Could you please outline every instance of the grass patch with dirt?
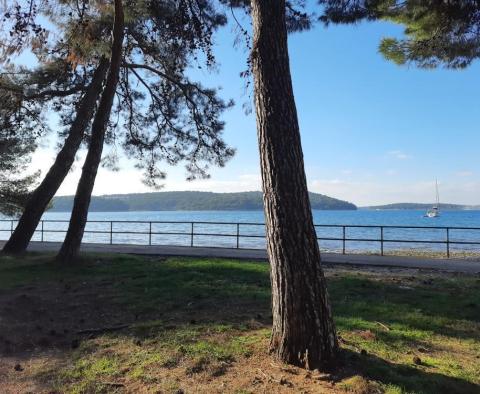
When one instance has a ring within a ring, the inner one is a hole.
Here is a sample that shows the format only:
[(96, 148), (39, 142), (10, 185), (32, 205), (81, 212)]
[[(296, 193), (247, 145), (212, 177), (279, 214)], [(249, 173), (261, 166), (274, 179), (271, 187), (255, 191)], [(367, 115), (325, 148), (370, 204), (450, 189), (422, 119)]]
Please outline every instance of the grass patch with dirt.
[(268, 265), (261, 262), (243, 262), (221, 259), (202, 259), (160, 258), (122, 255), (87, 255), (82, 263), (70, 267), (58, 266), (48, 254), (32, 254), (18, 258), (0, 256), (0, 380), (3, 393), (238, 393), (339, 393), (480, 393), (480, 277), (408, 269), (325, 267), (329, 290), (342, 349), (342, 367), (334, 376), (287, 366), (270, 358), (267, 353), (271, 321)]

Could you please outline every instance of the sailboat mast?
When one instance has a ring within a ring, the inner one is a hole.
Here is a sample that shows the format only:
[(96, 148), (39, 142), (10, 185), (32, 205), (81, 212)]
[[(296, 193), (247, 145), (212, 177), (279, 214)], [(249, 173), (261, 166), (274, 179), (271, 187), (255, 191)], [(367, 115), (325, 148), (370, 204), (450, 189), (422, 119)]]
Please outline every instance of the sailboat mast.
[(425, 215), (425, 217), (434, 218), (438, 217), (439, 215), (439, 203), (440, 205), (438, 186), (438, 181), (436, 177), (435, 181), (436, 191), (436, 202), (431, 209), (429, 209)]

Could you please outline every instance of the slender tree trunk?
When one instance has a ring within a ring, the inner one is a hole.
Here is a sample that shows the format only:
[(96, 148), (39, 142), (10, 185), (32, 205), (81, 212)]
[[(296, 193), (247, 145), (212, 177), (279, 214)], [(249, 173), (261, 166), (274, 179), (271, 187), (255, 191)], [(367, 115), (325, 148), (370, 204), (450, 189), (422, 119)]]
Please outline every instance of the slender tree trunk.
[(18, 225), (3, 249), (4, 253), (20, 253), (25, 251), (33, 235), (46, 208), (67, 175), (74, 161), (76, 153), (79, 148), (86, 129), (93, 115), (97, 101), (101, 93), (104, 81), (108, 68), (108, 60), (102, 58), (93, 76), (93, 78), (79, 104), (75, 119), (71, 126), (63, 147), (58, 154), (53, 165), (51, 167), (41, 183), (31, 195), (21, 216)]
[(91, 139), (88, 151), (77, 188), (68, 230), (64, 241), (57, 257), (57, 259), (63, 262), (69, 262), (74, 260), (78, 255), (87, 219), (91, 196), (102, 155), (105, 133), (110, 116), (114, 98), (119, 78), (120, 69), (122, 58), (122, 52), (124, 36), (124, 18), (122, 0), (115, 0), (115, 15), (113, 31), (113, 38), (109, 72), (103, 93), (93, 121), (92, 128)]
[(267, 237), (267, 247), (271, 270), (273, 325), (270, 347), (272, 352), (282, 361), (310, 369), (328, 370), (334, 368), (338, 347), (335, 327), (333, 321), (324, 277), (321, 266), (319, 249), (308, 195), (298, 121), (293, 93), (289, 64), (284, 0), (251, 0), (254, 35), (252, 57), (257, 123)]

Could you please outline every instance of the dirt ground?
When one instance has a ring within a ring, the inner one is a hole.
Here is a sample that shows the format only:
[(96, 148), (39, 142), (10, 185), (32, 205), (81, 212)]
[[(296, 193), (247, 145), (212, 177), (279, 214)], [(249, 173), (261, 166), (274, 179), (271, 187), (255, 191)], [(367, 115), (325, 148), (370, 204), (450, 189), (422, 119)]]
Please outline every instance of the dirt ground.
[[(41, 393), (56, 394), (51, 388), (49, 377), (42, 378), (42, 371), (66, 367), (70, 361), (68, 353), (78, 348), (81, 342), (86, 340), (95, 341), (96, 337), (105, 333), (122, 331), (125, 327), (140, 321), (142, 317), (128, 312), (120, 305), (115, 303), (116, 291), (109, 280), (100, 281), (101, 292), (97, 282), (51, 282), (48, 287), (29, 285), (0, 293), (0, 390), (1, 394)], [(258, 345), (259, 352), (245, 358), (240, 358), (233, 363), (228, 360), (217, 365), (201, 368), (194, 374), (185, 374), (185, 369), (193, 366), (186, 363), (168, 369), (163, 379), (171, 382), (172, 390), (157, 392), (192, 393), (254, 392), (259, 393), (336, 393), (334, 385), (329, 376), (315, 371), (310, 372), (299, 368), (289, 367), (275, 361), (267, 354), (268, 339)], [(103, 381), (101, 392), (144, 393), (156, 392), (150, 385), (131, 381), (115, 382)], [(251, 329), (269, 328), (266, 324), (252, 319)], [(239, 391), (239, 387), (248, 387), (249, 391)], [(162, 317), (149, 315), (149, 319)], [(97, 392), (98, 387), (91, 392)]]
[[(154, 350), (156, 341), (129, 335), (129, 327), (147, 320), (165, 319), (165, 314), (160, 309), (157, 316), (150, 311), (147, 316), (133, 312), (117, 301), (122, 284), (139, 278), (118, 276), (114, 279), (86, 280), (62, 279), (54, 281), (27, 284), (7, 290), (0, 290), (0, 392), (4, 394), (35, 393), (56, 393), (55, 372), (69, 367), (72, 362), (72, 355), (82, 346), (91, 346), (97, 354), (108, 356), (113, 350), (120, 361), (138, 347), (144, 354)], [(97, 374), (96, 384), (83, 386), (71, 391), (89, 393), (225, 393), (334, 393), (347, 391), (357, 393), (383, 393), (376, 383), (357, 376), (346, 367), (335, 376), (288, 366), (276, 361), (267, 354), (270, 314), (262, 306), (249, 321), (249, 335), (259, 338), (241, 356), (220, 358), (214, 362), (180, 355), (172, 365), (162, 360), (162, 372), (158, 374), (158, 363), (153, 362), (143, 369), (141, 379), (131, 378), (135, 363), (127, 364), (116, 374)], [(367, 275), (372, 280), (387, 282), (408, 288), (417, 282), (426, 283), (441, 278), (455, 278), (454, 274), (431, 272), (421, 272), (415, 269), (337, 267), (326, 267), (326, 277), (333, 278), (345, 273)], [(197, 310), (189, 323), (193, 325), (211, 317), (212, 309), (206, 309), (207, 317)], [(232, 305), (233, 311), (239, 315), (251, 313), (249, 305)], [(173, 316), (170, 320), (171, 327), (163, 325), (163, 329), (175, 328), (177, 318)], [(117, 333), (125, 333), (126, 340), (119, 342), (114, 339)], [(222, 332), (216, 332), (211, 335), (218, 342), (222, 342)], [(354, 385), (340, 383), (352, 376), (355, 381)]]

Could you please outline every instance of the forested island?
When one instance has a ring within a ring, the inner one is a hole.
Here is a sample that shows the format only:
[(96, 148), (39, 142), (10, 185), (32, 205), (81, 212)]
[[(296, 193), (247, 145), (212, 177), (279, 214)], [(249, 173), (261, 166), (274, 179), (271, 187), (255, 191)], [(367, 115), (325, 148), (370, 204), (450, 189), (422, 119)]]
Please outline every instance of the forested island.
[[(90, 211), (102, 212), (123, 211), (168, 211), (183, 210), (187, 211), (202, 210), (263, 210), (262, 193), (258, 191), (233, 193), (221, 193), (190, 191), (175, 191), (173, 192), (161, 192), (92, 196)], [(325, 210), (357, 210), (356, 206), (352, 203), (315, 193), (310, 193), (310, 198), (312, 209)], [(71, 212), (74, 196), (61, 196), (54, 198), (50, 211), (59, 212)]]
[[(373, 210), (426, 210), (432, 207), (433, 203), (394, 203), (391, 204), (363, 207), (360, 209)], [(480, 206), (467, 205), (453, 204), (443, 203), (439, 205), (439, 210), (475, 210), (480, 209)]]

